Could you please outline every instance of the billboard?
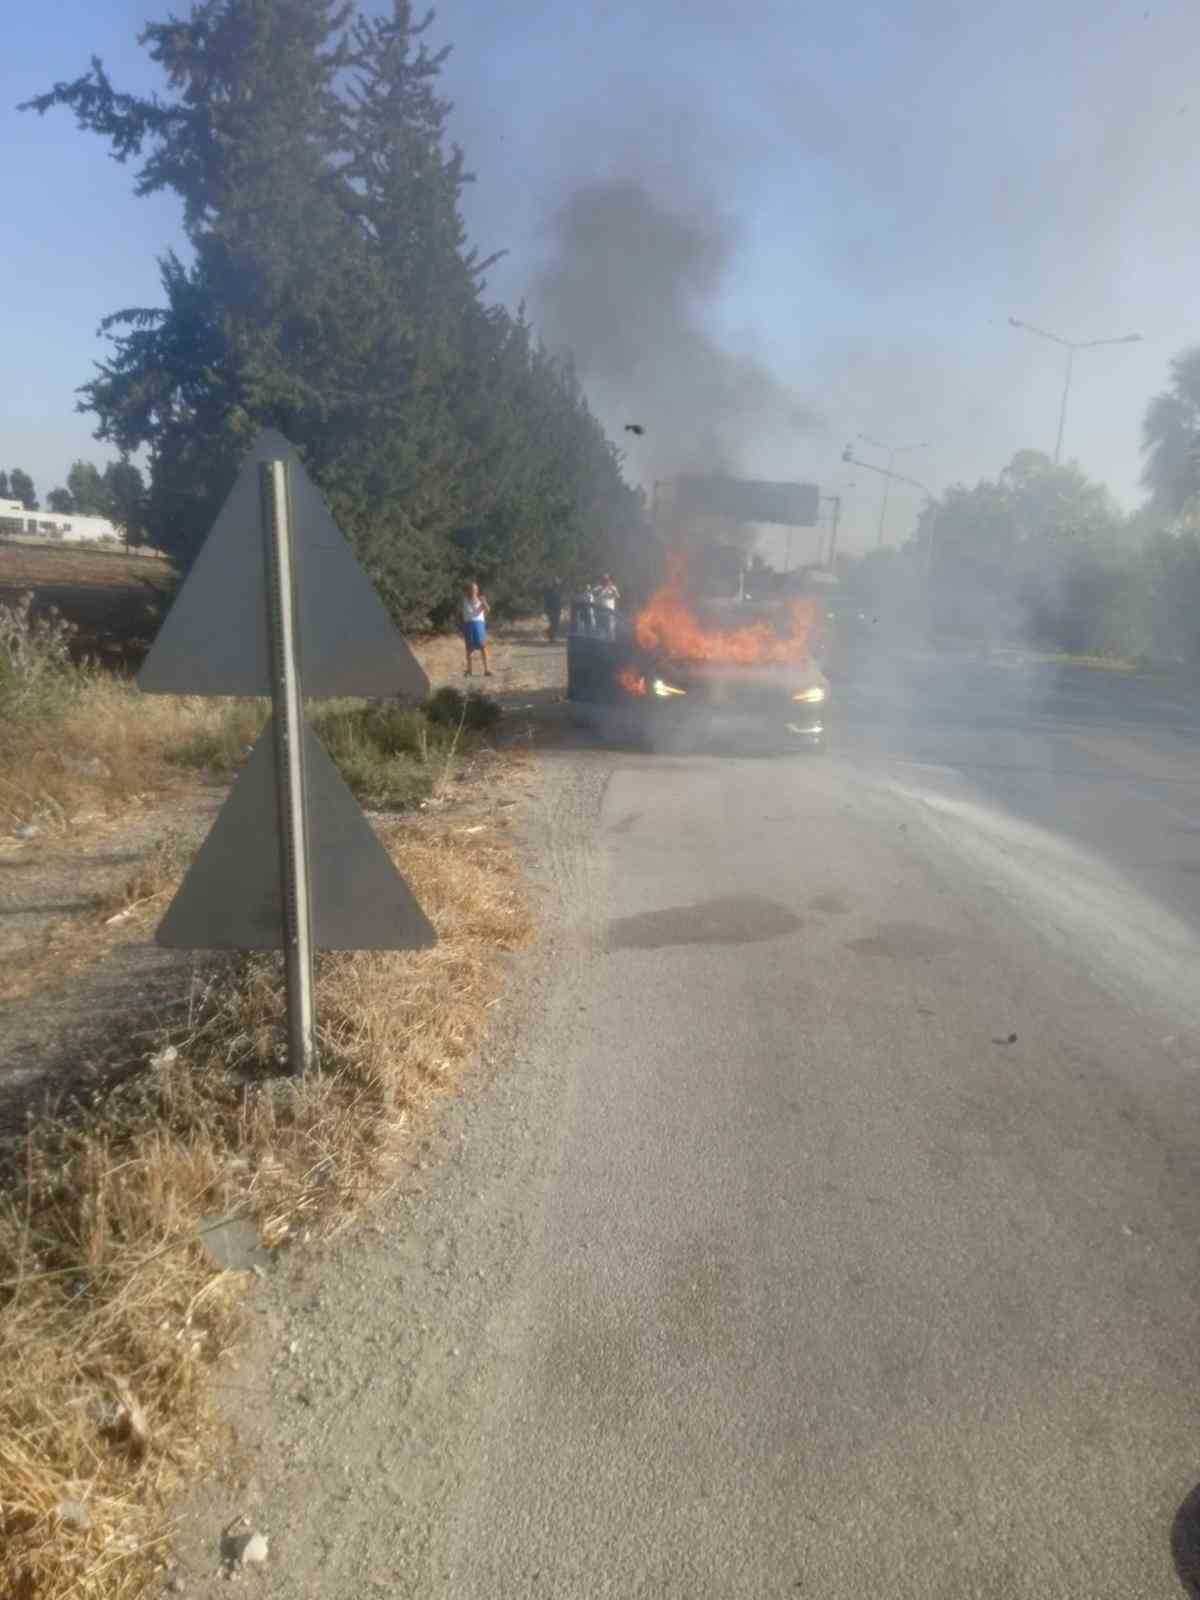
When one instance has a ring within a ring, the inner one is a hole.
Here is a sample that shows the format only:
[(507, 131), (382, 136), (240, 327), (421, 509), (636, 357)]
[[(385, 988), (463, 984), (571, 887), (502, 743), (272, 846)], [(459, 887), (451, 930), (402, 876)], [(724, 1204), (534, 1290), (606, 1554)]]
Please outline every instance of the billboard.
[(819, 510), (819, 487), (813, 484), (751, 480), (717, 476), (682, 476), (675, 485), (674, 510), (677, 515), (706, 514), (748, 523), (770, 523), (802, 527), (817, 526)]

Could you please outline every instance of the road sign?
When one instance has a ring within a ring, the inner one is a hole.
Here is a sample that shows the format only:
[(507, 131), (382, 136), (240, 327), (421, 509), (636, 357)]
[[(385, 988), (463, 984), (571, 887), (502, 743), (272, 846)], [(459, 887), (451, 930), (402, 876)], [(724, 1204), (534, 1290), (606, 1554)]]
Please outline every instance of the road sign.
[(291, 1069), (303, 1072), (315, 1065), (314, 948), (420, 949), (435, 943), (435, 933), (303, 717), (304, 693), (323, 696), (427, 693), (428, 680), (395, 629), (291, 446), (279, 434), (260, 434), (138, 677), (147, 692), (271, 696), (273, 715), (158, 930), (157, 941), (170, 947), (284, 949)]
[(400, 695), (422, 699), (429, 693), (428, 679), (398, 631), (294, 449), (279, 433), (267, 429), (259, 433), (217, 518), (157, 636), (136, 681), (143, 692), (161, 694), (264, 696), (273, 693), (267, 629), (268, 574), (261, 528), (259, 463), (273, 459), (288, 462), (295, 574), (296, 634), (302, 654), (304, 692), (315, 697)]
[[(157, 942), (172, 948), (277, 949), (284, 947), (285, 923), (280, 867), (281, 837), (276, 800), (278, 780), (275, 729), (267, 725), (158, 930)], [(319, 740), (306, 725), (304, 739), (312, 940), (314, 947), (333, 950), (423, 948), (435, 943), (434, 931)]]
[(770, 523), (794, 526), (816, 526), (819, 513), (819, 487), (815, 484), (750, 480), (719, 476), (683, 476), (678, 480), (674, 508), (677, 514), (704, 514), (727, 517), (740, 522)]

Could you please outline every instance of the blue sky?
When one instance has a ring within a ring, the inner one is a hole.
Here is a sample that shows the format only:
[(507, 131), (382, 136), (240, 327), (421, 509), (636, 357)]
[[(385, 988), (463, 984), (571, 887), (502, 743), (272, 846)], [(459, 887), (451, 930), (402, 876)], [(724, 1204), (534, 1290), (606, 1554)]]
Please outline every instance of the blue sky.
[[(1077, 0), (972, 7), (935, 0), (818, 5), (768, 0), (737, 7), (711, 0), (620, 0), (574, 8), (548, 0), (443, 0), (431, 37), (455, 45), (444, 79), (455, 106), (454, 129), (479, 180), (468, 197), (468, 222), (481, 249), (509, 252), (490, 277), (490, 292), (543, 313), (545, 274), (562, 252), (554, 216), (580, 187), (629, 179), (664, 209), (720, 236), (723, 267), (711, 282), (686, 294), (687, 312), (718, 349), (820, 417), (804, 426), (756, 424), (738, 439), (739, 466), (765, 476), (816, 478), (827, 492), (845, 493), (850, 547), (873, 540), (880, 481), (842, 467), (841, 446), (862, 431), (895, 443), (929, 442), (905, 457), (912, 474), (934, 487), (993, 474), (1022, 446), (1053, 447), (1061, 385), (1061, 352), (1007, 325), (1012, 314), (1081, 340), (1138, 331), (1145, 342), (1079, 356), (1064, 449), (1129, 505), (1137, 503), (1141, 417), (1175, 353), (1200, 337), (1200, 276), (1196, 269), (1199, 9), (1180, 0), (1102, 6)], [(156, 86), (135, 39), (143, 20), (169, 10), (148, 0), (62, 0), (8, 17), (0, 73), (0, 179), (22, 242), (7, 252), (6, 341), (10, 378), (0, 399), (0, 464), (25, 464), (45, 495), (77, 454), (104, 459), (72, 397), (101, 350), (95, 330), (105, 312), (158, 300), (155, 254), (178, 240), (177, 210), (168, 199), (134, 200), (131, 177), (63, 114), (17, 116), (14, 103), (82, 70), (94, 49), (121, 87)], [(649, 430), (629, 468), (647, 479), (665, 469), (655, 444), (689, 422), (643, 365), (640, 373), (600, 375), (592, 386), (600, 413), (615, 427), (636, 416)], [(915, 497), (895, 495), (889, 529), (898, 537), (911, 525)]]

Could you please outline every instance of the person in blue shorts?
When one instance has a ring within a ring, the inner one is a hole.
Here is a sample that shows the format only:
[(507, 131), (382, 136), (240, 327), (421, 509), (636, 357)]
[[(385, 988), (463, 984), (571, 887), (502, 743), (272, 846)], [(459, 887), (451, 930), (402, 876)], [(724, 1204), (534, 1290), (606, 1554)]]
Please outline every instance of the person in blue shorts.
[(482, 595), (477, 580), (472, 580), (464, 586), (462, 606), (462, 621), (466, 655), (466, 676), (473, 676), (473, 657), (476, 651), (481, 655), (485, 677), (492, 675), (488, 662), (486, 642), (486, 617), (490, 608), (487, 599)]

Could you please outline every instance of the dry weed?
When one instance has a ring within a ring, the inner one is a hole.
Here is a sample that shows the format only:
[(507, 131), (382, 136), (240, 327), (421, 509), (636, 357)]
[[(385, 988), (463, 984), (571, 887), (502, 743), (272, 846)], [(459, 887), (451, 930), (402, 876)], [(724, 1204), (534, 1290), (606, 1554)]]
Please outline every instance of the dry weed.
[(35, 820), (44, 828), (67, 830), (83, 816), (121, 813), (174, 786), (182, 768), (210, 768), (226, 774), (241, 760), (263, 723), (265, 710), (258, 702), (141, 695), (129, 681), (81, 669), (63, 689), (58, 701), (41, 716), (12, 719), (0, 728), (0, 817), (14, 825)]
[(121, 944), (146, 936), (147, 924), (161, 912), (186, 870), (187, 854), (181, 839), (170, 836), (158, 842), (131, 873), (111, 887), (90, 897), (83, 910), (52, 922), (38, 938), (7, 952), (0, 970), (0, 1002), (19, 999), (86, 969)]
[(528, 917), (511, 853), (501, 836), (401, 827), (388, 844), (441, 935), (437, 947), (422, 953), (329, 955), (318, 974), (322, 1075), (303, 1082), (279, 1077), (282, 1009), (278, 961), (258, 956), (213, 968), (178, 1025), (140, 1048), (141, 1069), (88, 1105), (39, 1122), (6, 1156), (7, 1197), (0, 1206), (0, 1594), (11, 1600), (136, 1600), (160, 1583), (173, 1497), (182, 1483), (214, 1459), (220, 1435), (209, 1400), (214, 1370), (234, 1341), (245, 1274), (219, 1269), (200, 1240), (213, 1218), (252, 1217), (267, 1246), (336, 1228), (388, 1179), (406, 1122), (452, 1081), (475, 1047), (502, 981), (497, 951), (518, 946), (528, 934)]

